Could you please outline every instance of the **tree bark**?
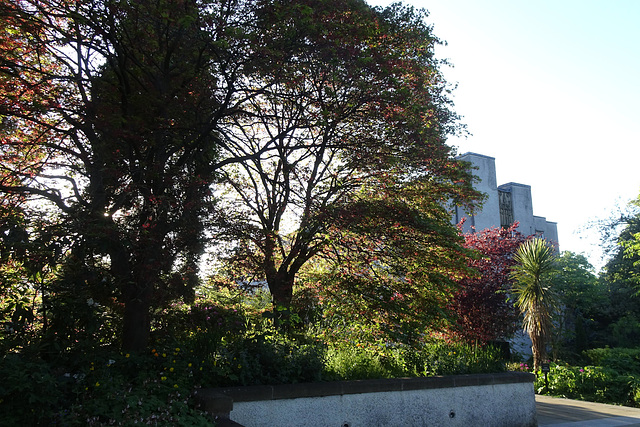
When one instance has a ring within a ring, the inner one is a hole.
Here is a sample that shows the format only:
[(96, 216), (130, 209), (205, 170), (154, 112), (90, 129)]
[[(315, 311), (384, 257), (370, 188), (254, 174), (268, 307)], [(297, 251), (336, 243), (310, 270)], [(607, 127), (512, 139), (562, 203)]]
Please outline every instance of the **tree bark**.
[(153, 282), (150, 277), (140, 280), (142, 275), (134, 275), (131, 263), (129, 261), (129, 255), (125, 248), (114, 245), (118, 248), (112, 248), (111, 255), (111, 271), (119, 286), (124, 307), (122, 337), (122, 350), (126, 352), (141, 353), (145, 351), (149, 343), (150, 331), (150, 310), (153, 293)]
[(272, 300), (274, 320), (274, 325), (277, 329), (285, 331), (289, 329), (290, 323), (290, 313), (293, 290), (294, 274), (282, 273), (278, 273), (271, 277), (267, 277), (268, 285), (272, 296)]
[(139, 285), (135, 283), (129, 283), (125, 286), (124, 299), (125, 309), (123, 319), (122, 349), (127, 352), (140, 353), (144, 352), (148, 346), (150, 335), (150, 309), (153, 292), (153, 286), (150, 284)]

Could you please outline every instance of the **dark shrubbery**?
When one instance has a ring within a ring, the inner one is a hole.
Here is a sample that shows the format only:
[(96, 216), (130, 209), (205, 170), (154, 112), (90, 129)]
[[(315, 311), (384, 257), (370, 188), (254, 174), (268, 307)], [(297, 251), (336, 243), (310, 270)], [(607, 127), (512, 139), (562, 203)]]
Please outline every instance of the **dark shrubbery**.
[(329, 380), (378, 378), (496, 372), (505, 369), (498, 350), (464, 345), (437, 343), (415, 345), (391, 344), (347, 339), (326, 334), (311, 325), (294, 324), (288, 333), (276, 332), (264, 310), (261, 294), (230, 300), (226, 292), (217, 292), (190, 305), (179, 303), (158, 313), (154, 325), (152, 348), (143, 354), (122, 354), (111, 343), (97, 340), (90, 345), (69, 346), (58, 353), (51, 352), (35, 334), (18, 348), (10, 349), (11, 340), (5, 335), (2, 343), (6, 351), (0, 362), (0, 419), (9, 425), (29, 424), (98, 425), (145, 423), (192, 425), (207, 425), (208, 417), (199, 410), (194, 396), (201, 387), (309, 382)]

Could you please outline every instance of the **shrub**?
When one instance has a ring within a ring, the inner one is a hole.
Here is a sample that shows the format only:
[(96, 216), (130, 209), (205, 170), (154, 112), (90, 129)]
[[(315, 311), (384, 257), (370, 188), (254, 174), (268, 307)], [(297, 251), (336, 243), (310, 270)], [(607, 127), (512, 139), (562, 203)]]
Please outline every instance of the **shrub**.
[(242, 338), (227, 340), (223, 343), (215, 354), (210, 354), (210, 360), (215, 368), (203, 383), (215, 386), (234, 385), (280, 384), (319, 381), (323, 378), (324, 354), (324, 347), (319, 343), (308, 340), (303, 337), (289, 337), (271, 332), (262, 332)]
[(17, 425), (24, 424), (27, 419), (29, 424), (38, 425), (47, 424), (53, 412), (59, 407), (64, 405), (64, 388), (68, 389), (66, 378), (62, 375), (56, 375), (50, 365), (42, 360), (32, 359), (16, 354), (7, 354), (0, 362), (0, 376), (2, 380), (0, 384), (0, 418), (4, 425)]
[(587, 363), (595, 366), (599, 366), (613, 369), (620, 373), (624, 373), (640, 375), (640, 349), (618, 348), (601, 348), (588, 350), (583, 353)]
[(397, 361), (385, 360), (385, 355), (348, 345), (336, 346), (335, 345), (330, 347), (327, 353), (325, 368), (325, 375), (327, 379), (341, 380), (342, 379), (355, 380), (381, 378), (388, 378), (393, 376), (394, 372), (398, 372)]
[(479, 347), (463, 344), (439, 343), (426, 343), (421, 346), (394, 346), (388, 347), (381, 345), (367, 347), (361, 344), (356, 344), (351, 346), (345, 345), (331, 348), (327, 356), (327, 368), (329, 376), (344, 379), (386, 378), (387, 377), (449, 375), (498, 372), (504, 371), (506, 367), (499, 350), (490, 346)]
[(544, 375), (540, 374), (536, 377), (535, 386), (537, 393), (596, 402), (640, 407), (640, 380), (632, 375), (622, 374), (612, 368), (591, 366), (579, 367), (565, 365), (551, 364), (550, 371), (547, 376), (548, 380), (548, 388), (545, 387)]
[(78, 365), (74, 368), (61, 366), (59, 358), (55, 364), (41, 360), (30, 360), (23, 356), (15, 354), (5, 356), (0, 366), (3, 381), (0, 387), (0, 417), (6, 425), (46, 425), (56, 423), (73, 426), (98, 425), (130, 425), (136, 423), (195, 425), (208, 425), (209, 421), (205, 414), (197, 410), (192, 396), (194, 391), (194, 371), (198, 371), (198, 365), (181, 355), (177, 347), (171, 350), (136, 357), (105, 352), (92, 354), (82, 361), (74, 361)]

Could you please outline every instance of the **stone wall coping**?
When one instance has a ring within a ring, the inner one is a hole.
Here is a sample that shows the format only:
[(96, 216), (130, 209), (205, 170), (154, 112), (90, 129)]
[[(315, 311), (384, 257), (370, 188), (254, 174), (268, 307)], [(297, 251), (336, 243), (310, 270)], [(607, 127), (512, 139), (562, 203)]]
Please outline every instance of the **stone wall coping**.
[(239, 386), (202, 389), (197, 393), (201, 399), (207, 400), (225, 396), (235, 402), (242, 402), (285, 399), (308, 398), (337, 395), (383, 392), (390, 392), (431, 389), (505, 384), (533, 382), (535, 377), (533, 374), (524, 372), (502, 372), (504, 373), (459, 375), (410, 378), (403, 378), (339, 381), (274, 385)]

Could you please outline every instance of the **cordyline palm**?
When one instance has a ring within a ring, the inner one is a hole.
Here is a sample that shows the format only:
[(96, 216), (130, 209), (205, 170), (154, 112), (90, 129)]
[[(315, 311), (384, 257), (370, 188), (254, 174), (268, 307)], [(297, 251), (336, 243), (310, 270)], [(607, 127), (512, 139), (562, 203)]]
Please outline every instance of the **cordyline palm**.
[(554, 293), (550, 288), (550, 277), (555, 270), (555, 256), (552, 249), (544, 239), (536, 238), (525, 242), (521, 245), (514, 256), (515, 263), (511, 275), (514, 280), (513, 290), (517, 297), (516, 305), (524, 315), (523, 327), (532, 340), (532, 347), (534, 362), (534, 368), (537, 372), (546, 355), (546, 343), (551, 331), (553, 314), (556, 308), (556, 301)]

